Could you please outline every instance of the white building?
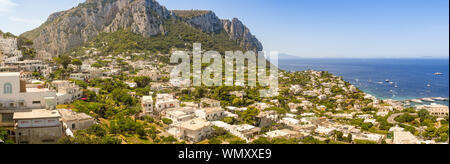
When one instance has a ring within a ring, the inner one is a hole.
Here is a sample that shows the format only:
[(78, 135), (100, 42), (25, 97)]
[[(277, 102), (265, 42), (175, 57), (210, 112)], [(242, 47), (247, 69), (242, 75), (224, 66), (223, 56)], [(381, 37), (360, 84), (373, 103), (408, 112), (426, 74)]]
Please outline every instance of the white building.
[(0, 34), (0, 51), (2, 55), (0, 55), (0, 63), (3, 62), (7, 62), (5, 63), (12, 62), (16, 62), (20, 60), (23, 56), (21, 51), (19, 49), (18, 51), (17, 43), (17, 39), (12, 37), (7, 38), (3, 38), (2, 34), (1, 36)]
[(20, 80), (20, 73), (0, 73), (0, 126), (12, 126), (13, 117), (13, 113), (19, 111), (27, 109), (40, 109), (45, 108), (45, 103), (44, 101), (46, 97), (56, 97), (56, 93), (46, 88), (26, 88), (25, 82)]
[(284, 117), (281, 121), (281, 123), (283, 123), (287, 125), (298, 125), (300, 122), (301, 121), (293, 118), (288, 117)]
[(277, 122), (279, 120), (279, 116), (277, 112), (275, 111), (262, 111), (264, 112), (260, 112), (256, 117), (257, 117), (259, 121), (258, 120), (258, 125), (261, 129), (262, 128), (268, 127), (273, 125), (273, 123)]
[(277, 130), (268, 132), (264, 135), (262, 136), (269, 138), (296, 138), (300, 137), (300, 133), (298, 132), (287, 129), (282, 129), (284, 130)]
[(179, 108), (180, 106), (180, 101), (176, 99), (174, 99), (173, 95), (167, 94), (158, 94), (156, 98), (155, 108), (156, 112), (160, 112), (166, 109), (175, 108)]
[(212, 124), (217, 127), (222, 128), (229, 132), (235, 136), (245, 140), (248, 142), (254, 138), (254, 137), (260, 133), (261, 130), (262, 129), (251, 125), (246, 124), (240, 125), (231, 125), (226, 123), (222, 121), (213, 121)]
[(86, 80), (88, 76), (86, 74), (80, 73), (72, 73), (74, 74), (70, 74), (70, 79), (78, 80), (82, 81)]
[(330, 115), (335, 118), (341, 118), (352, 119), (354, 114), (352, 113), (339, 113), (335, 114)]
[(393, 139), (393, 143), (396, 144), (419, 144), (419, 140), (412, 134), (409, 132), (399, 131), (395, 131), (394, 134)]
[(158, 81), (162, 77), (160, 72), (157, 70), (142, 70), (136, 74), (138, 75), (136, 76), (142, 76), (151, 77), (149, 78), (153, 81)]
[(268, 108), (275, 107), (273, 105), (265, 103), (256, 103), (252, 105), (250, 105), (260, 110), (263, 110)]
[(312, 91), (305, 91), (304, 90), (303, 95), (312, 97), (316, 97), (318, 94), (316, 92)]
[(136, 88), (137, 87), (137, 83), (133, 82), (125, 82), (125, 84), (126, 84), (131, 88)]
[(168, 131), (169, 133), (173, 135), (177, 138), (181, 140), (185, 140), (191, 142), (199, 142), (212, 136), (213, 132), (213, 129), (211, 123), (205, 120), (200, 118), (195, 118), (197, 119), (194, 119), (179, 123), (171, 125), (171, 127)]
[(64, 81), (58, 80), (57, 81), (53, 81), (52, 84), (56, 89), (57, 91), (56, 96), (57, 94), (57, 100), (58, 104), (67, 104), (71, 103), (76, 100), (80, 99), (83, 95), (83, 91), (80, 87), (75, 84), (68, 81)]
[(34, 110), (25, 112), (15, 112), (13, 118), (15, 123), (16, 143), (21, 144), (53, 144), (57, 142), (63, 135), (63, 130), (62, 125), (60, 120), (61, 116), (57, 111), (53, 110), (39, 109)]
[(433, 103), (429, 105), (422, 105), (417, 107), (418, 110), (422, 110), (423, 109), (427, 110), (430, 114), (431, 115), (439, 117), (442, 117), (449, 116), (449, 107), (445, 105), (435, 104), (437, 103)]
[(373, 117), (373, 115), (367, 114), (364, 114), (360, 115), (355, 116), (359, 119), (372, 119)]
[(184, 88), (190, 87), (191, 85), (191, 80), (189, 79), (171, 79), (170, 82), (171, 85), (175, 87)]
[(319, 100), (321, 100), (321, 101), (326, 99), (328, 97), (325, 95), (322, 95), (318, 96)]
[(141, 106), (143, 111), (141, 111), (145, 114), (154, 114), (155, 110), (154, 112), (153, 99), (153, 97), (151, 96), (143, 96), (141, 100)]
[(259, 134), (261, 130), (261, 128), (246, 124), (242, 124), (244, 125), (232, 125), (228, 128), (230, 129), (225, 129), (227, 130), (232, 134), (245, 140), (248, 142), (252, 140), (255, 136)]
[(38, 71), (38, 72), (42, 70), (46, 69), (46, 67), (41, 60), (26, 60), (22, 61), (10, 62), (5, 62), (5, 65), (10, 66), (18, 66), (21, 71), (33, 72)]
[(87, 129), (93, 125), (95, 124), (95, 119), (92, 117), (84, 113), (79, 113), (66, 109), (58, 109), (59, 114), (60, 112), (62, 122), (67, 126), (66, 128), (71, 130), (72, 131), (79, 130), (83, 130)]
[(353, 140), (362, 140), (371, 141), (379, 144), (380, 143), (381, 143), (384, 138), (384, 135), (369, 133), (364, 133), (360, 134), (357, 134), (353, 135)]
[(172, 109), (167, 111), (165, 117), (170, 119), (175, 123), (184, 122), (195, 118), (195, 112), (193, 108), (191, 107), (180, 107), (182, 108), (178, 108)]
[(302, 91), (302, 87), (299, 85), (292, 85), (290, 88), (290, 93), (295, 94), (297, 94), (301, 92)]
[(364, 123), (371, 123), (372, 125), (377, 126), (379, 123), (375, 120), (377, 119), (366, 119), (365, 118)]
[(349, 91), (353, 93), (357, 93), (358, 92), (357, 88), (353, 85), (351, 85), (349, 89)]
[(316, 128), (315, 131), (317, 133), (323, 136), (331, 136), (334, 132), (336, 129), (324, 127), (322, 126), (320, 126)]
[(329, 88), (333, 87), (333, 84), (331, 83), (321, 83), (322, 86)]
[(215, 121), (220, 120), (225, 117), (225, 111), (220, 107), (214, 107), (210, 108), (206, 108), (200, 109), (195, 111), (195, 115), (200, 118), (210, 121)]
[(203, 108), (216, 107), (220, 107), (220, 101), (212, 99), (206, 98), (202, 98), (200, 103), (200, 107)]
[(103, 75), (103, 71), (100, 69), (95, 68), (91, 68), (88, 72), (88, 79), (90, 79), (101, 78)]
[(52, 54), (42, 50), (40, 51), (38, 51), (36, 55), (36, 59), (38, 59), (44, 61), (51, 61), (53, 57)]
[(315, 113), (304, 113), (300, 115), (303, 117), (311, 117), (315, 116)]

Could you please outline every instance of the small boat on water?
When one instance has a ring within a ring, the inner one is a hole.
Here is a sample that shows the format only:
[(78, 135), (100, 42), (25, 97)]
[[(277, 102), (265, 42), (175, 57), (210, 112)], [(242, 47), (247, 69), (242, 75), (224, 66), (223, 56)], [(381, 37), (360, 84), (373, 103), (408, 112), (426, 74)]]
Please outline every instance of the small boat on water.
[(432, 99), (435, 99), (433, 100), (442, 101), (449, 101), (449, 98), (436, 97)]
[(432, 75), (443, 75), (443, 73), (439, 72), (437, 72)]
[(436, 101), (430, 98), (423, 98), (422, 101), (430, 102), (434, 102)]
[(431, 87), (431, 84), (428, 84), (427, 87)]
[(389, 83), (391, 81), (388, 79), (386, 79), (385, 82)]

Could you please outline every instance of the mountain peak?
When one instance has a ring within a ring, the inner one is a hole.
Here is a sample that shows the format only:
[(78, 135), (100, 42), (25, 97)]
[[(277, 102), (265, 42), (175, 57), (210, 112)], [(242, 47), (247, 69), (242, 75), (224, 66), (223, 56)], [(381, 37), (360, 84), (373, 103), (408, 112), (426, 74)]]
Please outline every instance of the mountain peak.
[(54, 13), (49, 16), (46, 22), (39, 27), (21, 35), (33, 41), (36, 49), (41, 50), (45, 50), (55, 55), (60, 55), (87, 42), (102, 32), (114, 32), (123, 29), (129, 29), (134, 33), (143, 35), (145, 37), (152, 37), (158, 35), (164, 35), (168, 32), (163, 24), (170, 19), (177, 19), (186, 23), (209, 34), (218, 33), (222, 31), (227, 32), (231, 40), (238, 42), (244, 49), (253, 50), (262, 50), (261, 44), (240, 21), (233, 21), (226, 24), (215, 15), (215, 13), (209, 10), (172, 10), (171, 12), (154, 0), (87, 0), (87, 1), (78, 5), (78, 6), (68, 10)]
[(201, 16), (205, 15), (210, 14), (215, 14), (210, 10), (171, 10), (172, 13), (177, 16), (181, 18), (188, 19), (193, 19), (191, 18)]

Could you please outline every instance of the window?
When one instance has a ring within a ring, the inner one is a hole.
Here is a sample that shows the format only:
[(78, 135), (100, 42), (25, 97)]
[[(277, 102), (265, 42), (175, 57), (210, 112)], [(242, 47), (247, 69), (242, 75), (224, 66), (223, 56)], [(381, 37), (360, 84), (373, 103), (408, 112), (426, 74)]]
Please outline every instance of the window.
[(32, 104), (41, 104), (41, 101), (32, 101)]
[(72, 124), (72, 129), (73, 131), (76, 127), (76, 125), (74, 124)]
[(4, 86), (4, 94), (12, 94), (12, 87), (11, 83), (5, 83)]
[(13, 114), (9, 114), (3, 113), (2, 115), (1, 113), (2, 120), (1, 118), (1, 122), (6, 123), (14, 122), (13, 118)]

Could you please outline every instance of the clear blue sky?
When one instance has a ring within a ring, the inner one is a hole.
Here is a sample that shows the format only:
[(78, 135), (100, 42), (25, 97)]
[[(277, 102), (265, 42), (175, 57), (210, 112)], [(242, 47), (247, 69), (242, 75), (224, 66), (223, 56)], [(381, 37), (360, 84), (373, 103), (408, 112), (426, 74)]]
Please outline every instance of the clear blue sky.
[[(443, 57), (448, 58), (449, 52), (449, 0), (444, 0), (158, 0), (169, 9), (207, 9), (215, 11), (219, 17), (228, 19), (236, 17), (244, 22), (263, 44), (266, 50), (279, 52), (304, 57), (330, 57), (339, 58), (343, 57), (374, 58), (398, 58)], [(68, 9), (75, 6), (84, 0), (0, 0), (0, 29), (18, 34), (36, 27), (46, 19), (48, 15), (56, 11)]]

